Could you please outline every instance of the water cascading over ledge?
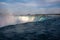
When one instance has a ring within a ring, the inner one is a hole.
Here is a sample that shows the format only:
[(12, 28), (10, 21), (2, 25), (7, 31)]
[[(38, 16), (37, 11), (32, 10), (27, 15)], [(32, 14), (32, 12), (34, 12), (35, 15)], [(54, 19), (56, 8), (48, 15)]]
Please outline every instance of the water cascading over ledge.
[(34, 15), (21, 15), (15, 16), (17, 20), (15, 21), (19, 24), (20, 23), (32, 22), (41, 21), (43, 21), (47, 19), (54, 18), (60, 16), (59, 14), (54, 14), (56, 15), (52, 14), (36, 14)]
[[(55, 18), (60, 16), (59, 14), (39, 14), (27, 15), (12, 15), (11, 17), (10, 13), (8, 16), (3, 18), (4, 20), (0, 20), (1, 22), (0, 27), (2, 23), (2, 26), (11, 25), (19, 24), (24, 23), (30, 22), (43, 21), (51, 18)], [(4, 18), (5, 18), (6, 19), (4, 19)]]

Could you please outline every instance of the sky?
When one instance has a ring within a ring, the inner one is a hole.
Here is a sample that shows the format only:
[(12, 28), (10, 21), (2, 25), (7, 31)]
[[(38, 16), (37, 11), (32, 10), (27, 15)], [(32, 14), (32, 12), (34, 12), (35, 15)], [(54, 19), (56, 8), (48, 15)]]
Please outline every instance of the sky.
[[(17, 15), (24, 14), (22, 15), (29, 14), (42, 14), (55, 13), (60, 13), (60, 0), (0, 0), (0, 7), (1, 5), (0, 9), (5, 9), (6, 10), (4, 11), (9, 10), (9, 12)], [(2, 11), (3, 11), (4, 10), (2, 10)]]
[[(33, 14), (60, 14), (60, 0), (0, 0), (0, 25), (10, 24), (11, 22), (11, 24), (16, 22), (14, 14), (15, 15), (20, 15)], [(28, 18), (27, 16), (26, 21)], [(24, 16), (23, 18), (25, 18)]]

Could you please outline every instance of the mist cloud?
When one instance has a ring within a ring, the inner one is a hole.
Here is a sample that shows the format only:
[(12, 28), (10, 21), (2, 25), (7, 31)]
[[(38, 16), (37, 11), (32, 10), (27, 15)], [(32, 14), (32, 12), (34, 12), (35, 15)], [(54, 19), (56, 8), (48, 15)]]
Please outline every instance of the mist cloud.
[[(7, 9), (5, 3), (1, 3), (0, 5), (3, 5), (1, 9), (0, 7), (0, 26), (9, 25), (14, 24), (15, 23), (15, 19), (13, 14)], [(5, 7), (4, 8), (4, 6), (5, 6)]]

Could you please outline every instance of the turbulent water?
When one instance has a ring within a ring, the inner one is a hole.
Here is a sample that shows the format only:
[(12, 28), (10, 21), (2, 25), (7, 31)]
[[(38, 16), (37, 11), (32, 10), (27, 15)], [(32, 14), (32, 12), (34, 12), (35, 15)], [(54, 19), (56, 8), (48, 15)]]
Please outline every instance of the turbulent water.
[(0, 28), (0, 40), (60, 40), (60, 17), (55, 17), (53, 18), (49, 18), (45, 20), (41, 21), (32, 22), (28, 22), (26, 23), (13, 25), (7, 26)]

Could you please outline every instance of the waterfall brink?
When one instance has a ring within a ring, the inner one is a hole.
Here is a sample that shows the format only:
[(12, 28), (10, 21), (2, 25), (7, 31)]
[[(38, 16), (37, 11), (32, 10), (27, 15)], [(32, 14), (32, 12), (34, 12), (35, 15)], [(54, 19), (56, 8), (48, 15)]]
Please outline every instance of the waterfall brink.
[(22, 23), (31, 22), (42, 21), (46, 20), (47, 19), (58, 17), (60, 16), (59, 14), (36, 14), (34, 15), (16, 15), (15, 17), (16, 19), (16, 23), (19, 23), (17, 24)]
[(11, 14), (0, 14), (3, 16), (0, 16), (1, 17), (0, 20), (0, 26), (11, 25), (15, 24), (13, 25), (18, 24), (30, 22), (42, 21), (53, 18), (60, 17), (60, 15), (56, 14), (55, 15), (51, 14), (42, 14), (36, 15), (38, 14), (34, 15), (19, 15), (17, 16), (10, 13)]

